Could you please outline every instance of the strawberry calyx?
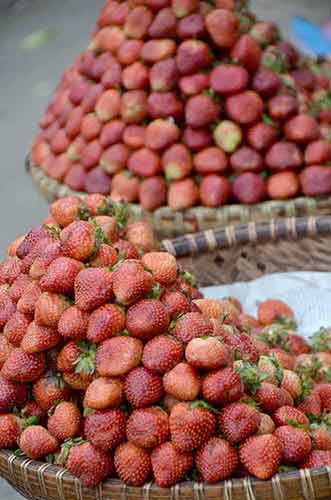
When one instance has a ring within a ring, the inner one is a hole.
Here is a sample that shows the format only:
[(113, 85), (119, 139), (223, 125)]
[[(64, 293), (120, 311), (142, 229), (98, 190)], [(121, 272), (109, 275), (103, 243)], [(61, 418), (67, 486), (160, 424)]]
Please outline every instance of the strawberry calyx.
[(254, 395), (259, 388), (261, 384), (268, 376), (268, 375), (260, 371), (257, 365), (252, 364), (247, 361), (243, 361), (236, 369), (237, 372), (240, 376), (245, 386), (245, 390), (246, 389)]
[(86, 204), (85, 204), (82, 200), (78, 209), (78, 218), (81, 220), (85, 220), (87, 221), (90, 217), (91, 215), (89, 210)]
[(296, 370), (302, 380), (308, 382), (306, 383), (311, 383), (308, 381), (313, 381), (319, 379), (320, 374), (320, 370), (323, 366), (321, 362), (317, 357), (318, 356), (312, 356), (310, 361), (309, 363), (299, 364), (296, 368)]
[(159, 300), (163, 292), (161, 285), (157, 282), (155, 282), (152, 286), (151, 290), (150, 291), (147, 296), (148, 298), (153, 299)]
[(272, 325), (265, 327), (259, 335), (260, 338), (269, 345), (273, 347), (281, 347), (285, 349), (283, 350), (288, 350), (288, 346), (285, 344), (289, 334), (287, 329), (282, 325), (278, 323), (273, 323)]
[(298, 468), (294, 466), (282, 465), (278, 468), (278, 473), (288, 473), (293, 472), (298, 470)]
[(64, 466), (68, 458), (71, 448), (82, 445), (83, 444), (87, 442), (80, 437), (73, 439), (72, 438), (65, 440), (63, 444), (61, 446), (61, 450), (57, 459), (57, 463), (60, 464)]
[(14, 454), (16, 458), (21, 458), (26, 456), (24, 452), (19, 448), (13, 452), (15, 453)]
[(51, 226), (47, 225), (45, 225), (46, 230), (48, 231), (58, 239), (60, 239), (61, 235), (61, 231), (60, 227)]
[(180, 274), (183, 278), (189, 285), (193, 287), (196, 286), (196, 280), (194, 276), (190, 273), (186, 271), (181, 271)]
[(275, 367), (276, 369), (276, 377), (279, 384), (282, 382), (284, 373), (281, 365), (276, 357), (274, 353), (270, 354), (272, 355), (264, 355), (260, 357), (261, 360), (261, 358), (269, 360)]
[(95, 370), (96, 344), (92, 344), (88, 342), (83, 340), (76, 344), (79, 349), (80, 349), (81, 353), (78, 357), (73, 364), (75, 365), (75, 373), (84, 373), (90, 376), (94, 374)]
[(125, 203), (116, 202), (109, 200), (109, 204), (111, 213), (115, 218), (119, 229), (122, 231), (125, 229), (128, 223), (129, 215), (128, 205)]
[(218, 414), (218, 409), (204, 401), (205, 400), (195, 400), (189, 404), (189, 407), (192, 409), (196, 409), (198, 408), (206, 410), (216, 414)]
[(83, 413), (83, 417), (86, 418), (92, 414), (93, 414), (95, 410), (92, 410), (94, 409), (88, 407), (84, 407)]
[(314, 351), (318, 352), (331, 351), (331, 329), (322, 327), (310, 337), (311, 345)]

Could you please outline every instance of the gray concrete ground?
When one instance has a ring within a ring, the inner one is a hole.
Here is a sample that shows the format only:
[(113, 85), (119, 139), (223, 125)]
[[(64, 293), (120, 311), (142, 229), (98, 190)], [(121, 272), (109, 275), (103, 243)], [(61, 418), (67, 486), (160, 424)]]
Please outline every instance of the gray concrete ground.
[[(37, 122), (65, 66), (71, 62), (87, 42), (87, 33), (91, 30), (98, 11), (103, 2), (98, 0), (0, 0), (0, 257), (4, 255), (7, 244), (17, 236), (23, 233), (33, 224), (38, 222), (47, 211), (47, 205), (34, 190), (29, 178), (24, 174), (24, 158), (36, 129)], [(253, 6), (260, 15), (279, 22), (286, 31), (289, 16), (296, 14), (309, 16), (318, 22), (331, 17), (330, 0), (316, 0), (314, 4), (309, 0), (252, 0)], [(22, 44), (26, 46), (31, 39), (25, 38), (40, 30), (49, 35), (49, 40), (38, 47), (30, 50), (22, 48)], [(0, 500), (17, 500), (21, 498), (11, 490), (0, 479)]]

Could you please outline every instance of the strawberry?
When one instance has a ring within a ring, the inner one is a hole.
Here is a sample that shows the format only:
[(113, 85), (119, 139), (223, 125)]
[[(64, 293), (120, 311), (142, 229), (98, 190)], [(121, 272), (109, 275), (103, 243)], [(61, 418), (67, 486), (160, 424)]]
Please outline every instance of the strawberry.
[(182, 361), (184, 354), (184, 350), (181, 342), (169, 335), (161, 335), (155, 337), (147, 342), (144, 347), (142, 358), (142, 363), (146, 368), (159, 373), (165, 373), (173, 368)]
[(294, 319), (294, 314), (292, 310), (288, 305), (283, 302), (279, 300), (273, 299), (269, 299), (260, 303), (258, 307), (258, 319), (261, 324), (265, 325), (269, 325), (280, 320), (285, 319)]
[(17, 238), (9, 244), (8, 248), (7, 249), (7, 255), (11, 257), (15, 256), (18, 248), (25, 238), (25, 235), (24, 235)]
[(126, 436), (126, 418), (124, 412), (118, 409), (109, 409), (103, 410), (96, 411), (87, 417), (84, 424), (84, 434), (85, 436), (91, 444), (104, 451), (108, 451), (114, 448), (124, 441)]
[(195, 463), (203, 481), (210, 483), (216, 483), (229, 477), (236, 471), (238, 464), (238, 456), (236, 450), (225, 440), (219, 437), (212, 437), (196, 452)]
[(19, 418), (17, 416), (10, 414), (2, 414), (0, 417), (0, 448), (16, 448), (19, 440), (21, 430)]
[(123, 384), (120, 379), (112, 378), (100, 377), (90, 383), (86, 389), (85, 396), (83, 402), (83, 407), (98, 410), (102, 410), (108, 408), (118, 408), (123, 401)]
[(283, 449), (282, 444), (278, 438), (274, 435), (264, 434), (266, 435), (253, 436), (249, 438), (240, 445), (239, 456), (241, 461), (250, 474), (262, 480), (268, 479), (276, 473), (281, 463)]
[(251, 335), (245, 332), (235, 332), (231, 335), (225, 336), (224, 341), (231, 350), (235, 352), (235, 357), (252, 362), (256, 361), (258, 357), (258, 350), (255, 344), (254, 339)]
[(114, 271), (112, 277), (114, 294), (118, 302), (124, 305), (129, 305), (148, 294), (152, 287), (153, 282), (152, 275), (144, 270), (142, 266), (138, 261), (132, 260), (126, 260)]
[(77, 307), (83, 311), (89, 311), (106, 303), (113, 296), (113, 285), (112, 274), (107, 268), (89, 268), (80, 271), (75, 280), (75, 302)]
[(288, 336), (287, 340), (286, 345), (292, 355), (293, 354), (299, 356), (300, 354), (309, 353), (313, 350), (312, 349), (311, 347), (305, 339), (298, 335), (292, 333)]
[(20, 276), (21, 272), (22, 264), (19, 258), (15, 256), (16, 257), (8, 257), (2, 262), (1, 267), (1, 272), (2, 280), (7, 284), (12, 285), (19, 276)]
[(62, 227), (66, 227), (67, 226), (74, 221), (79, 218), (79, 215), (81, 206), (81, 202), (78, 197), (73, 196), (60, 199), (51, 204), (50, 209), (50, 213), (58, 224)]
[(32, 391), (33, 393), (33, 398), (38, 405), (45, 411), (49, 411), (56, 402), (69, 399), (71, 394), (70, 388), (65, 384), (60, 376), (55, 375), (48, 373), (42, 377), (37, 380), (33, 385)]
[[(76, 364), (79, 358), (82, 353), (82, 351), (80, 347), (80, 343), (72, 341), (65, 344), (59, 353), (56, 360), (56, 364), (57, 368), (60, 372), (74, 373)], [(83, 347), (85, 343), (81, 343), (82, 347)], [(86, 346), (88, 349), (88, 344)]]
[(309, 415), (309, 414), (315, 417), (319, 417), (322, 413), (322, 406), (321, 399), (319, 395), (313, 392), (310, 394), (301, 400), (303, 401), (298, 404), (297, 409), (304, 413), (304, 414)]
[(46, 272), (48, 267), (53, 261), (61, 256), (61, 245), (59, 240), (54, 242), (50, 242), (45, 248), (41, 254), (36, 257), (30, 267), (29, 272), (29, 276), (34, 279), (37, 280), (43, 277)]
[(273, 415), (273, 419), (277, 426), (296, 425), (309, 425), (309, 421), (306, 415), (301, 411), (291, 406), (283, 406), (278, 408)]
[(260, 435), (267, 434), (272, 434), (274, 431), (276, 427), (274, 422), (271, 417), (267, 414), (263, 413), (260, 413), (260, 424), (256, 434)]
[(216, 418), (207, 404), (202, 401), (197, 401), (190, 403), (178, 403), (171, 411), (169, 421), (171, 440), (177, 450), (184, 453), (192, 451), (198, 448), (207, 442), (216, 432)]
[(86, 336), (89, 316), (88, 313), (81, 311), (78, 307), (74, 305), (64, 310), (59, 320), (58, 325), (58, 331), (61, 336), (66, 340), (83, 340)]
[(283, 375), (280, 387), (284, 389), (291, 394), (291, 396), (295, 399), (299, 398), (301, 395), (303, 391), (303, 385), (301, 380), (298, 374), (292, 370), (283, 370)]
[[(61, 249), (64, 256), (80, 261), (87, 261), (94, 254), (97, 247), (96, 229), (89, 222), (83, 221), (75, 221), (65, 228), (61, 233)], [(101, 229), (101, 238), (105, 237)]]
[(200, 392), (201, 382), (198, 372), (187, 363), (181, 362), (163, 376), (163, 385), (166, 392), (167, 393), (179, 400), (190, 401), (195, 400)]
[(9, 355), (12, 350), (13, 350), (14, 346), (10, 344), (6, 337), (2, 334), (0, 334), (0, 368), (2, 367)]
[(114, 457), (114, 463), (116, 472), (119, 478), (126, 484), (134, 486), (142, 486), (147, 480), (151, 472), (151, 461), (150, 454), (148, 451), (141, 448), (130, 442), (120, 444), (116, 449)]
[(2, 329), (8, 321), (14, 314), (16, 310), (16, 307), (14, 303), (6, 290), (2, 290), (1, 292), (0, 290), (0, 328)]
[[(84, 487), (92, 488), (96, 486), (108, 477), (111, 473), (113, 469), (112, 457), (107, 453), (95, 447), (91, 443), (82, 442), (82, 444), (74, 445), (70, 450), (65, 462), (65, 466), (70, 473), (79, 478)], [(64, 449), (66, 449), (66, 445), (64, 445)], [(66, 456), (67, 453), (63, 454)]]
[(269, 353), (270, 355), (274, 355), (276, 359), (283, 369), (293, 370), (295, 358), (290, 354), (283, 349), (281, 348), (272, 348), (274, 349), (270, 349)]
[(96, 369), (101, 376), (108, 377), (125, 375), (139, 365), (141, 360), (143, 349), (143, 345), (140, 340), (126, 336), (119, 336), (106, 340), (100, 344), (97, 349), (95, 361)]
[(285, 463), (297, 463), (301, 462), (307, 458), (311, 450), (312, 446), (311, 440), (309, 434), (302, 429), (294, 427), (290, 425), (286, 425), (279, 427), (275, 430), (274, 434), (279, 440), (282, 445), (283, 449), (283, 459)]
[(160, 299), (161, 302), (165, 307), (172, 320), (175, 319), (184, 314), (190, 312), (191, 308), (191, 305), (189, 300), (182, 292), (174, 290), (166, 290), (163, 294)]
[(144, 252), (150, 252), (156, 248), (156, 243), (154, 233), (151, 226), (146, 221), (142, 220), (128, 225), (125, 232), (125, 237), (126, 239)]
[(166, 309), (160, 301), (153, 299), (145, 299), (137, 302), (128, 309), (126, 317), (126, 327), (131, 336), (144, 340), (148, 340), (165, 332), (169, 324), (170, 319)]
[(143, 408), (154, 404), (162, 398), (164, 391), (161, 377), (157, 374), (143, 367), (136, 367), (126, 377), (124, 383), (124, 390), (126, 398), (133, 408)]
[(10, 381), (0, 376), (0, 412), (4, 412), (12, 410), (15, 407), (21, 407), (25, 402), (27, 398), (27, 388), (25, 384), (21, 383)]
[(169, 433), (169, 419), (167, 413), (158, 407), (152, 408), (145, 408), (134, 410), (128, 419), (126, 431), (128, 440), (135, 445), (141, 448), (154, 448), (167, 440)]
[(58, 404), (55, 409), (54, 412), (48, 419), (47, 427), (49, 432), (60, 442), (62, 442), (69, 438), (73, 438), (79, 435), (80, 431), (81, 423), (81, 415), (79, 410), (77, 406), (73, 403), (64, 401)]
[(125, 314), (123, 310), (116, 305), (110, 304), (105, 304), (92, 312), (88, 320), (87, 339), (91, 342), (97, 344), (121, 332), (125, 327)]
[(93, 216), (100, 215), (104, 213), (107, 213), (109, 209), (109, 205), (108, 204), (107, 199), (104, 195), (96, 193), (97, 194), (88, 194), (84, 199), (84, 203), (87, 208), (88, 212)]
[(58, 447), (58, 441), (44, 427), (37, 425), (33, 425), (26, 428), (22, 433), (19, 440), (19, 444), (20, 448), (29, 458), (33, 460), (37, 460), (48, 455), (53, 453), (57, 451)]
[[(29, 315), (33, 315), (35, 310), (35, 305), (41, 294), (42, 293), (38, 283), (34, 281), (25, 289), (17, 304), (17, 310), (23, 314)], [(0, 317), (0, 325), (1, 323), (1, 315)]]
[(53, 328), (57, 328), (59, 320), (62, 314), (70, 305), (69, 301), (65, 297), (58, 294), (48, 293), (50, 292), (45, 292), (40, 295), (38, 300), (35, 305), (35, 321), (38, 325)]
[(210, 319), (214, 318), (226, 323), (231, 323), (235, 322), (239, 315), (238, 309), (228, 300), (223, 300), (205, 299), (203, 298), (192, 301), (197, 305), (203, 316)]
[(68, 294), (73, 291), (76, 277), (80, 271), (84, 270), (84, 265), (77, 260), (66, 257), (59, 257), (52, 262), (44, 275), (39, 282), (41, 290), (53, 293)]
[(215, 405), (225, 405), (239, 400), (243, 394), (243, 390), (244, 388), (243, 383), (238, 373), (232, 368), (225, 368), (209, 373), (204, 377), (202, 383), (202, 394), (204, 399), (209, 403)]
[(257, 390), (255, 396), (256, 401), (261, 407), (264, 412), (268, 413), (272, 413), (282, 406), (286, 405), (285, 398), (283, 390), (274, 385), (267, 382), (262, 382), (260, 386)]
[(12, 284), (9, 289), (9, 295), (13, 301), (13, 302), (17, 303), (24, 291), (27, 287), (32, 281), (31, 277), (29, 275), (25, 274), (20, 274), (15, 280)]
[(44, 353), (37, 353), (33, 354), (27, 353), (16, 347), (9, 355), (1, 370), (1, 375), (8, 380), (16, 382), (28, 383), (37, 380), (41, 376), (44, 371), (46, 366)]
[[(101, 237), (99, 228), (102, 230), (105, 240), (112, 243), (116, 242), (119, 238), (119, 227), (117, 221), (117, 217), (113, 216), (105, 215), (98, 215), (92, 220), (96, 225), (96, 236), (100, 238)], [(99, 244), (98, 240), (97, 242), (98, 246)]]
[(321, 424), (313, 423), (310, 427), (310, 433), (312, 441), (312, 448), (319, 450), (331, 450), (331, 442), (330, 427), (321, 422)]
[(113, 246), (117, 251), (120, 257), (121, 257), (125, 260), (126, 259), (137, 259), (139, 255), (136, 246), (132, 243), (123, 239), (119, 239)]
[(106, 267), (110, 266), (111, 267), (115, 265), (118, 261), (118, 254), (114, 247), (102, 242), (98, 250), (95, 254), (94, 258), (90, 259), (90, 263), (92, 267)]
[(46, 228), (41, 225), (39, 226), (35, 227), (28, 232), (21, 243), (17, 248), (16, 255), (19, 259), (23, 259), (30, 253), (40, 240), (47, 236), (48, 234), (47, 228)]
[(3, 331), (6, 338), (14, 347), (19, 347), (22, 340), (24, 336), (31, 321), (31, 317), (21, 313), (22, 312), (16, 311), (7, 322), (5, 326)]
[(67, 372), (63, 373), (63, 380), (70, 388), (75, 390), (76, 391), (85, 391), (88, 387), (92, 380), (92, 376), (78, 373), (70, 373)]
[(244, 440), (257, 432), (261, 422), (261, 418), (259, 412), (254, 407), (244, 403), (237, 402), (226, 406), (220, 412), (218, 419), (220, 429), (222, 433), (229, 442), (233, 444), (238, 443)]
[(163, 286), (169, 286), (176, 280), (177, 276), (177, 262), (174, 256), (167, 252), (150, 252), (143, 255), (141, 261), (143, 266), (151, 272), (153, 276), (153, 278)]
[(21, 414), (26, 418), (33, 417), (37, 417), (39, 425), (44, 424), (47, 416), (47, 413), (34, 401), (29, 400), (25, 402), (24, 407), (21, 411)]
[(48, 327), (42, 326), (37, 325), (35, 322), (31, 322), (22, 340), (21, 344), (21, 348), (24, 352), (29, 354), (38, 353), (51, 349), (57, 345), (60, 341), (60, 337), (56, 329)]
[(38, 241), (27, 255), (21, 262), (22, 264), (21, 269), (23, 273), (29, 274), (30, 269), (36, 258), (44, 254), (45, 251), (51, 243), (54, 243), (56, 236), (49, 232), (49, 234)]
[(321, 382), (314, 387), (313, 392), (314, 394), (318, 394), (320, 398), (322, 406), (323, 411), (330, 411), (331, 409), (331, 383)]
[(331, 465), (331, 451), (329, 450), (312, 450), (311, 452), (306, 458), (300, 465), (300, 468), (306, 469), (304, 468), (310, 469), (323, 467)]
[(166, 442), (153, 449), (151, 456), (151, 460), (152, 468), (156, 484), (163, 488), (172, 486), (184, 478), (184, 477), (193, 466), (193, 458), (192, 453), (182, 453), (176, 450), (172, 442)]
[(215, 370), (226, 366), (232, 362), (232, 354), (229, 347), (222, 342), (218, 337), (205, 337), (203, 338), (194, 338), (186, 345), (185, 355), (186, 359), (190, 365), (197, 369), (204, 370)]
[(213, 326), (209, 319), (203, 317), (200, 313), (196, 312), (189, 312), (180, 317), (176, 322), (172, 332), (173, 335), (187, 345), (193, 338), (202, 337), (206, 337), (212, 334), (213, 330)]

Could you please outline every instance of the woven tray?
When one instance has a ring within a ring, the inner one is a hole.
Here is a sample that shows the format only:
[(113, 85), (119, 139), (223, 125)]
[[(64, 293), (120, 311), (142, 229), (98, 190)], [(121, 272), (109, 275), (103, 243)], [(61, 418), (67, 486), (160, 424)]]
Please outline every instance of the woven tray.
[[(247, 225), (231, 226), (219, 230), (183, 236), (174, 240), (164, 240), (161, 247), (178, 256), (180, 262), (195, 273), (201, 285), (223, 284), (239, 280), (243, 281), (253, 279), (266, 273), (298, 270), (331, 271), (331, 216), (280, 219), (266, 223), (251, 223)], [(331, 500), (331, 467), (280, 474), (266, 482), (250, 479), (228, 481), (215, 485), (206, 485), (201, 483), (183, 482), (170, 489), (163, 489), (149, 483), (142, 488), (126, 486), (118, 480), (110, 480), (92, 490), (83, 488), (78, 480), (62, 469), (48, 464), (17, 458), (10, 452), (1, 450), (0, 455), (0, 473), (13, 487), (27, 498), (39, 500), (207, 500)]]
[[(253, 205), (241, 205), (237, 204), (229, 205), (215, 209), (204, 207), (195, 207), (182, 212), (176, 212), (167, 207), (162, 207), (153, 212), (145, 212), (139, 204), (129, 204), (132, 220), (144, 218), (150, 221), (159, 237), (174, 237), (179, 235), (221, 227), (234, 223), (243, 223), (253, 221), (265, 221), (277, 217), (283, 217), (327, 214), (331, 212), (331, 197), (312, 198), (300, 197), (286, 201), (268, 201)], [(38, 191), (50, 202), (63, 197), (74, 194), (84, 197), (84, 193), (74, 192), (67, 186), (45, 175), (42, 169), (31, 164), (29, 156), (27, 156), (26, 167)]]

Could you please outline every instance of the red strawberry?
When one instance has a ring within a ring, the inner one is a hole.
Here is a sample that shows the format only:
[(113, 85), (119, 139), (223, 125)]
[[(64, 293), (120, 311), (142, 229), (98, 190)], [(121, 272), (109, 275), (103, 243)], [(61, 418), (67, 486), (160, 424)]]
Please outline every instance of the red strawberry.
[(318, 424), (313, 423), (310, 428), (310, 433), (312, 440), (312, 445), (313, 449), (322, 450), (331, 450), (331, 439), (330, 430), (329, 426), (325, 425), (324, 423)]
[(155, 249), (156, 243), (154, 233), (152, 228), (148, 222), (143, 220), (131, 223), (127, 226), (125, 234), (126, 239), (140, 249), (145, 252), (149, 252)]
[(15, 347), (19, 347), (29, 325), (31, 321), (31, 317), (16, 311), (7, 322), (4, 328), (4, 334), (7, 340)]
[(106, 377), (119, 376), (124, 375), (139, 365), (141, 360), (143, 349), (143, 345), (140, 340), (126, 336), (118, 336), (104, 341), (97, 349), (95, 361), (96, 368), (99, 374)]
[(110, 266), (111, 267), (115, 265), (118, 261), (118, 254), (114, 247), (106, 244), (102, 243), (99, 248), (95, 255), (95, 257), (90, 260), (91, 267), (106, 267)]
[(2, 334), (0, 334), (0, 368), (2, 367), (9, 355), (12, 350), (13, 350), (14, 346), (10, 344), (6, 337)]
[(238, 465), (238, 456), (236, 450), (230, 446), (230, 444), (225, 440), (219, 437), (214, 437), (210, 439), (197, 451), (195, 459), (196, 466), (201, 476), (202, 480), (211, 483), (216, 483), (230, 477), (235, 471)]
[(16, 307), (14, 303), (10, 297), (8, 292), (6, 291), (8, 290), (0, 290), (0, 328), (2, 329), (8, 321), (14, 314), (16, 310)]
[(158, 486), (163, 487), (169, 487), (174, 485), (178, 482), (183, 479), (185, 475), (189, 472), (193, 465), (193, 458), (192, 453), (182, 453), (177, 450), (171, 442), (166, 442), (155, 448), (151, 455), (152, 468), (155, 480)]
[(35, 321), (38, 325), (48, 327), (57, 328), (58, 323), (60, 318), (62, 314), (70, 305), (69, 301), (65, 297), (58, 294), (48, 293), (50, 292), (45, 292), (41, 294), (41, 295), (35, 305)]
[(75, 259), (79, 261), (87, 261), (94, 253), (96, 249), (96, 236), (95, 234), (96, 230), (90, 222), (82, 221), (75, 221), (65, 228), (61, 233), (61, 249), (64, 256)]
[(297, 409), (307, 415), (310, 414), (315, 417), (319, 417), (322, 413), (322, 406), (321, 399), (319, 395), (313, 392), (307, 396), (298, 404)]
[(159, 373), (165, 373), (173, 368), (182, 361), (184, 354), (184, 350), (182, 344), (172, 336), (161, 335), (153, 338), (146, 343), (143, 352), (142, 359), (142, 363), (146, 368)]
[(125, 305), (129, 305), (145, 296), (151, 289), (153, 281), (151, 274), (145, 271), (141, 264), (137, 261), (131, 260), (126, 260), (114, 271), (112, 276), (113, 284), (113, 291), (118, 302)]
[(59, 240), (54, 242), (50, 242), (44, 249), (41, 254), (36, 257), (30, 267), (29, 274), (31, 278), (37, 280), (43, 277), (47, 270), (49, 265), (57, 258), (61, 257), (61, 245)]
[(7, 257), (1, 264), (1, 271), (2, 281), (7, 284), (12, 285), (19, 276), (21, 273), (22, 264), (19, 258), (15, 256), (16, 257)]
[(81, 202), (78, 197), (72, 196), (60, 199), (51, 204), (50, 208), (50, 212), (56, 221), (61, 227), (65, 227), (74, 221), (79, 218), (79, 213), (81, 205)]
[(313, 393), (318, 395), (320, 398), (322, 406), (323, 411), (330, 411), (331, 409), (331, 383), (321, 382), (314, 387), (313, 392)]
[(58, 325), (58, 331), (61, 336), (66, 340), (80, 340), (85, 338), (87, 330), (89, 317), (88, 313), (82, 311), (76, 306), (71, 306), (63, 312), (59, 320)]
[(255, 399), (265, 413), (273, 413), (279, 408), (287, 404), (285, 400), (284, 390), (281, 389), (274, 385), (267, 382), (262, 382), (255, 395)]
[(92, 488), (96, 486), (108, 477), (111, 473), (113, 468), (112, 457), (107, 453), (93, 446), (91, 443), (83, 443), (72, 447), (66, 460), (65, 465), (68, 471), (75, 476), (79, 478), (84, 487)]
[(112, 274), (107, 268), (89, 268), (81, 271), (77, 276), (75, 280), (75, 302), (78, 308), (84, 311), (89, 311), (106, 303), (113, 295), (113, 285)]
[(142, 486), (147, 480), (151, 471), (151, 460), (149, 451), (143, 449), (129, 442), (119, 445), (116, 449), (114, 457), (114, 461), (116, 472), (119, 478), (126, 484), (134, 486)]
[[(76, 364), (78, 360), (82, 353), (82, 349), (80, 348), (80, 344), (78, 341), (77, 343), (72, 341), (65, 344), (59, 353), (56, 360), (56, 364), (57, 368), (60, 372), (64, 372), (73, 373), (75, 370)], [(82, 347), (85, 347), (85, 343), (81, 343)], [(88, 348), (88, 344), (86, 342), (86, 348)]]
[(295, 399), (296, 399), (301, 396), (303, 389), (302, 381), (297, 373), (291, 370), (283, 370), (283, 376), (280, 387), (284, 389), (291, 394), (291, 396)]
[(44, 291), (55, 293), (60, 293), (64, 294), (71, 293), (74, 287), (75, 278), (82, 269), (84, 269), (84, 265), (77, 260), (66, 257), (59, 257), (53, 261), (40, 281), (40, 288)]
[(155, 336), (165, 332), (169, 324), (170, 318), (165, 308), (160, 301), (152, 299), (145, 299), (137, 302), (128, 309), (126, 317), (126, 327), (131, 336), (139, 338), (142, 340), (148, 340)]
[(312, 447), (311, 439), (308, 433), (302, 429), (294, 427), (290, 425), (283, 425), (285, 426), (278, 427), (274, 433), (281, 443), (283, 448), (283, 459), (285, 463), (297, 463), (301, 462), (306, 459), (310, 452)]
[(79, 435), (81, 426), (81, 415), (79, 410), (77, 406), (73, 403), (64, 401), (58, 404), (55, 409), (54, 412), (48, 419), (47, 427), (49, 432), (57, 439), (61, 442), (65, 441), (66, 439), (73, 438)]
[(143, 255), (141, 261), (144, 267), (151, 271), (153, 278), (163, 286), (169, 286), (176, 280), (177, 276), (177, 264), (176, 260), (174, 256), (167, 252), (150, 252)]
[(136, 246), (132, 243), (128, 241), (121, 239), (114, 244), (114, 248), (118, 251), (120, 257), (124, 259), (137, 259), (138, 257), (138, 252)]
[(273, 418), (277, 426), (295, 425), (299, 424), (300, 425), (309, 425), (309, 421), (305, 414), (301, 411), (291, 406), (283, 406), (278, 408), (273, 415)]
[(9, 294), (12, 300), (16, 303), (17, 303), (24, 291), (27, 287), (32, 281), (31, 277), (29, 275), (25, 274), (20, 274), (12, 284), (9, 290)]
[(60, 337), (56, 329), (37, 325), (35, 322), (31, 322), (22, 340), (21, 344), (21, 348), (24, 352), (29, 354), (38, 353), (51, 349), (57, 345), (60, 341)]
[(273, 299), (269, 299), (260, 303), (258, 307), (258, 319), (260, 323), (264, 325), (268, 325), (283, 319), (283, 318), (287, 318), (294, 319), (294, 314), (287, 304), (279, 300)]
[(31, 382), (38, 379), (44, 371), (46, 367), (44, 353), (29, 354), (18, 348), (15, 348), (11, 353), (1, 369), (1, 375), (8, 380), (16, 382), (20, 382), (24, 383)]
[(160, 300), (167, 310), (169, 315), (170, 315), (171, 319), (175, 319), (184, 314), (190, 312), (191, 308), (191, 305), (189, 300), (182, 292), (174, 290), (168, 290), (163, 293)]
[(168, 189), (168, 195), (167, 199), (168, 205), (173, 211), (180, 211), (191, 208), (196, 205), (199, 199), (199, 190), (193, 179), (189, 178), (185, 178), (179, 180), (173, 181), (170, 185)]
[(87, 208), (89, 213), (93, 216), (99, 215), (105, 213), (107, 213), (109, 209), (109, 205), (108, 204), (107, 199), (104, 195), (100, 194), (96, 193), (98, 194), (88, 194), (84, 199), (84, 204), (85, 204)]
[(231, 364), (232, 360), (232, 354), (229, 347), (222, 342), (218, 337), (204, 337), (202, 338), (194, 338), (186, 345), (185, 355), (186, 359), (190, 365), (197, 369), (204, 370), (215, 370)]
[(261, 418), (259, 412), (254, 407), (244, 403), (238, 402), (237, 403), (233, 403), (223, 408), (220, 413), (218, 421), (221, 432), (230, 443), (239, 443), (257, 432), (261, 422)]
[(254, 339), (251, 335), (245, 332), (232, 332), (234, 334), (228, 335), (224, 338), (224, 342), (231, 348), (232, 352), (234, 351), (237, 358), (250, 361), (251, 362), (255, 362), (258, 357), (258, 350), (255, 344)]
[(196, 312), (190, 312), (185, 314), (176, 321), (175, 326), (172, 331), (172, 334), (180, 340), (185, 343), (187, 343), (194, 338), (201, 337), (206, 337), (212, 335), (213, 329), (212, 324), (209, 319), (203, 317), (200, 313)]
[(12, 410), (15, 406), (20, 407), (23, 405), (27, 398), (27, 388), (25, 384), (10, 381), (0, 376), (0, 412), (4, 412)]
[(0, 448), (15, 448), (17, 447), (21, 431), (19, 419), (17, 416), (10, 414), (4, 414), (0, 416)]
[(237, 401), (242, 397), (244, 390), (243, 383), (238, 373), (231, 368), (224, 368), (207, 374), (202, 381), (202, 394), (204, 399), (209, 403), (215, 405), (225, 405)]
[(133, 408), (141, 408), (153, 405), (162, 398), (164, 391), (161, 377), (153, 372), (150, 371), (144, 367), (135, 368), (126, 376), (124, 384), (124, 390), (126, 398)]
[(32, 229), (27, 233), (22, 241), (18, 247), (16, 252), (16, 256), (20, 259), (24, 259), (42, 238), (48, 235), (47, 229), (42, 226), (37, 226)]
[(240, 446), (239, 455), (241, 461), (250, 474), (262, 480), (265, 480), (276, 474), (281, 463), (283, 450), (282, 442), (274, 435), (264, 434), (266, 435), (253, 436), (249, 438)]
[(38, 418), (38, 422), (40, 425), (44, 423), (46, 419), (47, 415), (46, 411), (45, 411), (34, 401), (29, 400), (25, 402), (24, 407), (21, 411), (21, 414), (26, 418), (32, 417), (36, 417)]
[(58, 448), (58, 442), (44, 427), (37, 425), (33, 425), (26, 428), (23, 432), (20, 437), (19, 444), (20, 448), (29, 458), (33, 460), (37, 460), (47, 455), (55, 452)]
[(93, 311), (89, 317), (87, 333), (87, 339), (93, 343), (99, 343), (121, 332), (125, 327), (125, 314), (123, 310), (116, 305), (110, 304), (106, 304)]
[(123, 401), (123, 384), (120, 379), (112, 378), (100, 377), (92, 381), (86, 390), (83, 405), (84, 407), (98, 410), (102, 410), (108, 408), (118, 408)]
[(260, 413), (260, 419), (261, 419), (259, 427), (257, 433), (258, 435), (267, 434), (272, 434), (274, 431), (276, 427), (274, 422), (271, 417), (267, 414), (263, 413)]
[(53, 405), (57, 402), (63, 400), (68, 400), (71, 394), (70, 388), (64, 383), (61, 377), (49, 373), (38, 379), (33, 385), (33, 397), (36, 403), (45, 411), (50, 410)]
[(88, 441), (101, 450), (106, 451), (113, 449), (126, 439), (126, 419), (125, 415), (121, 410), (115, 409), (110, 409), (108, 410), (102, 410), (94, 412), (86, 418), (84, 425), (84, 434), (88, 440)]
[(310, 454), (306, 458), (300, 465), (300, 468), (306, 468), (310, 469), (323, 467), (331, 465), (331, 451), (327, 450), (312, 450)]
[(274, 349), (270, 349), (269, 354), (271, 355), (273, 354), (276, 358), (281, 367), (285, 369), (292, 370), (294, 369), (294, 364), (295, 360), (294, 356), (285, 351), (284, 349), (280, 348), (272, 348)]
[(163, 384), (166, 392), (177, 399), (187, 401), (191, 401), (196, 399), (200, 391), (201, 383), (200, 378), (196, 370), (187, 363), (182, 362), (178, 364), (171, 370), (164, 375), (163, 380)]
[(198, 448), (204, 444), (215, 434), (216, 428), (216, 418), (208, 408), (208, 405), (203, 402), (198, 401), (190, 403), (182, 403), (175, 405), (170, 414), (169, 423), (170, 427), (171, 441), (177, 450), (184, 453), (192, 451)]
[(113, 243), (119, 239), (119, 228), (116, 216), (102, 215), (98, 215), (94, 218), (94, 222), (97, 226), (96, 230), (97, 230), (96, 237), (97, 235), (97, 241), (100, 236), (98, 228), (102, 230), (106, 240)]
[(141, 448), (154, 448), (167, 440), (169, 433), (169, 419), (167, 413), (161, 409), (151, 407), (153, 408), (144, 408), (133, 411), (128, 420), (126, 431), (128, 440)]
[(33, 315), (35, 310), (35, 305), (41, 294), (42, 293), (38, 283), (34, 281), (25, 289), (22, 295), (17, 304), (17, 310), (23, 314), (29, 315)]

